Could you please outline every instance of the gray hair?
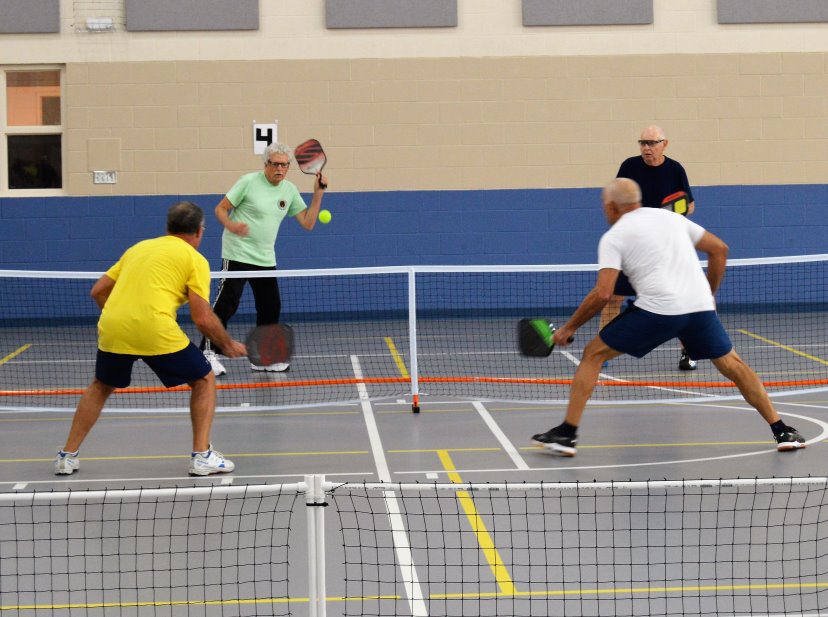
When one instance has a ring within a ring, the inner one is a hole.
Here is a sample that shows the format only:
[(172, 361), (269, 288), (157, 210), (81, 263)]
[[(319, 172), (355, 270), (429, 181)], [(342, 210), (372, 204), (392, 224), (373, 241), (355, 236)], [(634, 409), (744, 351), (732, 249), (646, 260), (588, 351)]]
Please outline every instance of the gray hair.
[(640, 187), (635, 181), (625, 178), (616, 178), (606, 185), (604, 189), (604, 195), (606, 202), (612, 202), (619, 206), (622, 210), (626, 210), (630, 206), (640, 203), (642, 198)]
[(290, 159), (292, 156), (292, 148), (291, 148), (285, 144), (275, 142), (268, 145), (265, 149), (262, 155), (263, 160), (266, 164), (270, 160), (270, 156), (274, 154), (282, 154), (287, 155)]

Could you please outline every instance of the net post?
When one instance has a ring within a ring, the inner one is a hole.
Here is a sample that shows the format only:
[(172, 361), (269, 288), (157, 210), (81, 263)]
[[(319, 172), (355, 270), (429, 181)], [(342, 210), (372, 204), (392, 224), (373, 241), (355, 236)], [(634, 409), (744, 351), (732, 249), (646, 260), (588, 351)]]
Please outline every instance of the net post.
[(325, 556), (324, 529), (324, 508), (327, 504), (323, 487), (324, 475), (305, 475), (306, 493), (305, 497), (308, 540), (308, 576), (309, 598), (309, 617), (326, 617)]
[(416, 271), (413, 266), (408, 269), (408, 311), (409, 333), (409, 355), (412, 403), (411, 408), (413, 413), (420, 413), (418, 378), (417, 347), (417, 339), (416, 335), (417, 325), (416, 279)]

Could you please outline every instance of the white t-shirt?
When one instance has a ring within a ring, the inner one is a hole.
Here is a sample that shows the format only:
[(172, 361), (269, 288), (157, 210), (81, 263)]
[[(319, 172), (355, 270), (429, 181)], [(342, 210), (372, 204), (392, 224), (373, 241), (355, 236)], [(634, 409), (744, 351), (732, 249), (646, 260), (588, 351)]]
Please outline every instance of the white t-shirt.
[(695, 247), (705, 233), (704, 228), (682, 216), (666, 210), (641, 207), (623, 215), (601, 238), (598, 249), (599, 267), (617, 269), (624, 273), (637, 293), (635, 305), (645, 310), (662, 315), (676, 315), (716, 309), (709, 283), (700, 264)]

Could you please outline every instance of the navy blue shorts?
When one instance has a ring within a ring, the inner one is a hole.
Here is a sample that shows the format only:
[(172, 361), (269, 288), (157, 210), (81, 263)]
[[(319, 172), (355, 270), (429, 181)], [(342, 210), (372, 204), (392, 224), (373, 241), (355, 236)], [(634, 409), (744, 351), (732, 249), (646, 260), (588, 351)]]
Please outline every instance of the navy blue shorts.
[(659, 315), (634, 306), (624, 311), (600, 331), (599, 335), (602, 341), (613, 349), (640, 358), (662, 344), (674, 338), (679, 338), (692, 359), (714, 359), (724, 356), (732, 350), (733, 346), (715, 311), (704, 311), (678, 315)]
[(169, 388), (196, 381), (202, 378), (210, 372), (211, 368), (204, 355), (191, 341), (187, 347), (177, 352), (159, 355), (137, 355), (113, 353), (97, 350), (95, 377), (104, 384), (118, 388), (125, 388), (130, 384), (133, 364), (140, 359), (151, 368), (160, 379), (165, 387)]

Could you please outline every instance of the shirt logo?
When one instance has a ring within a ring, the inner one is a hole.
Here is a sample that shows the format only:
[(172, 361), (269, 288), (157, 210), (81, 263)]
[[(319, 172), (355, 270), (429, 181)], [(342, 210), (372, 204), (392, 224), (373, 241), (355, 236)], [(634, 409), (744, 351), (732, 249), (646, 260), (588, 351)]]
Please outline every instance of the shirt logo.
[(286, 201), (282, 200), (281, 199), (278, 203), (278, 206), (280, 210), (285, 210), (287, 206)]

